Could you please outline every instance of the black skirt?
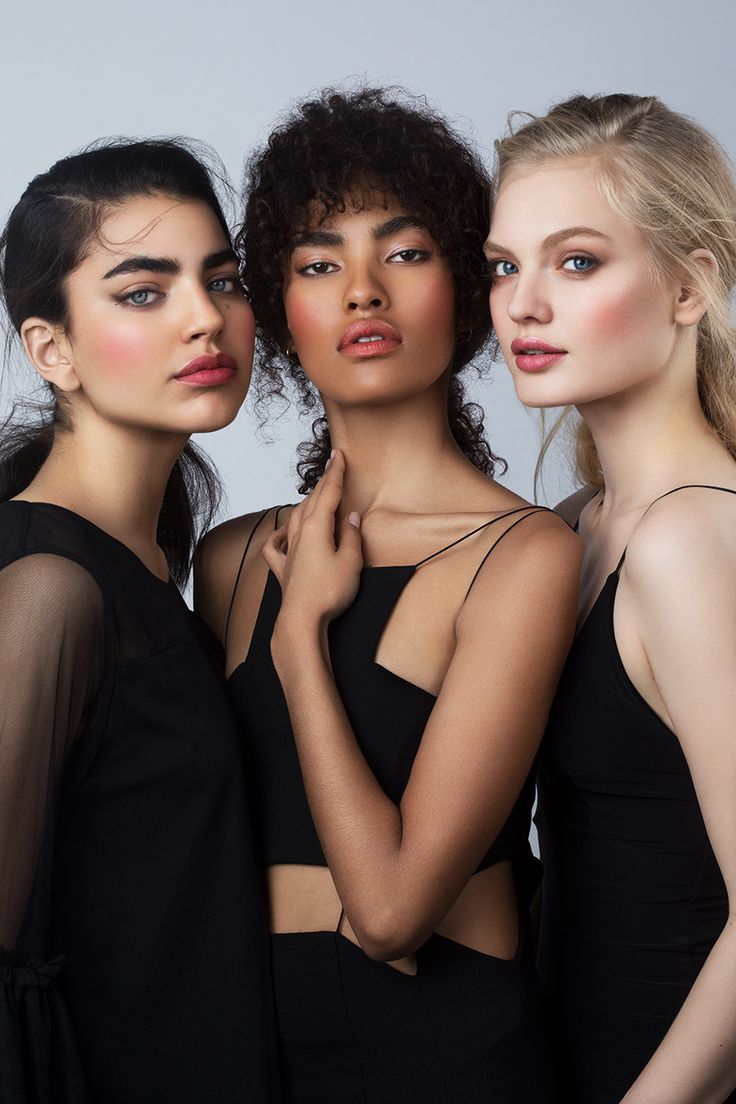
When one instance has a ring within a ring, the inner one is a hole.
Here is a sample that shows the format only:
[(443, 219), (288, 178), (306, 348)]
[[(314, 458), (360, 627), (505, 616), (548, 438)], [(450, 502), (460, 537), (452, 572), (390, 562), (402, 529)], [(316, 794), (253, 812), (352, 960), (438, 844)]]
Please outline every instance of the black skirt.
[(272, 935), (272, 960), (285, 1098), (291, 1104), (401, 1104), (416, 1100), (426, 1104), (553, 1104), (558, 1098), (527, 937), (513, 959), (505, 960), (483, 954), (436, 934), (417, 952), (417, 975), (407, 975), (384, 963), (370, 960), (359, 947), (334, 931)]

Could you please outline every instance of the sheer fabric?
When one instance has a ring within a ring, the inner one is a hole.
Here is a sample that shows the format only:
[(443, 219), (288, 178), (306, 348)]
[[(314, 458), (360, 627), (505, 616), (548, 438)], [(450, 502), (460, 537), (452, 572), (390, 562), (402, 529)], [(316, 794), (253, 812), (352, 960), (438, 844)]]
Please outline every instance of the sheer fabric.
[(88, 572), (75, 562), (54, 555), (38, 554), (20, 559), (0, 570), (0, 829), (0, 944), (10, 948), (22, 944), (20, 929), (33, 882), (54, 788), (65, 757), (80, 732), (100, 684), (102, 668), (103, 602), (100, 589)]
[(241, 742), (209, 640), (174, 586), (152, 575), (129, 549), (81, 517), (49, 504), (11, 502), (0, 505), (0, 942), (0, 1104), (173, 1102), (188, 1104), (271, 1100), (273, 1091), (268, 1013), (265, 908), (250, 821)]

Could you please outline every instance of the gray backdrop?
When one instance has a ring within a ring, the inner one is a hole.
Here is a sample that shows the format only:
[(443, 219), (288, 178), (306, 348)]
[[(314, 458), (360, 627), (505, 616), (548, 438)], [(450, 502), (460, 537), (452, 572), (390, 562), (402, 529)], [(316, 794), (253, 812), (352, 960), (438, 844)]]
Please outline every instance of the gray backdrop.
[[(398, 83), (425, 95), (491, 156), (493, 138), (502, 133), (509, 110), (539, 111), (574, 92), (623, 91), (659, 95), (670, 105), (701, 120), (733, 154), (736, 150), (733, 86), (736, 6), (727, 0), (619, 0), (611, 5), (587, 0), (496, 2), (489, 0), (373, 0), (368, 4), (331, 0), (220, 1), (150, 0), (145, 3), (4, 0), (0, 87), (4, 121), (0, 211), (4, 217), (30, 178), (59, 158), (98, 137), (108, 135), (186, 134), (208, 141), (219, 151), (235, 183), (240, 181), (244, 153), (263, 140), (282, 108), (321, 86), (358, 77), (377, 83)], [(228, 514), (294, 499), (293, 449), (306, 430), (293, 416), (285, 416), (272, 428), (273, 445), (259, 439), (247, 406), (232, 427), (201, 440), (220, 467), (229, 491)], [(538, 418), (518, 405), (503, 365), (471, 390), (486, 409), (493, 447), (510, 462), (505, 482), (529, 497), (539, 438)], [(545, 488), (550, 501), (567, 491), (571, 480), (559, 455), (550, 465)], [(21, 371), (3, 376), (2, 405), (30, 379)]]

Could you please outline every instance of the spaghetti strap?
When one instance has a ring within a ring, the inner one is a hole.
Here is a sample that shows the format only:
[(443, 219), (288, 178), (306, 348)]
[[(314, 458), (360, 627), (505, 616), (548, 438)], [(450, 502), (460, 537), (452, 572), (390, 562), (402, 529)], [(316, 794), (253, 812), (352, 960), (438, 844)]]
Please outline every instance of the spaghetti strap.
[(577, 534), (579, 533), (579, 525), (582, 512), (601, 492), (599, 489), (587, 499), (585, 503), (581, 506), (576, 519), (574, 523), (571, 527), (573, 532)]
[[(643, 513), (638, 526), (643, 518), (656, 503), (672, 494), (684, 489), (710, 489), (720, 491), (727, 493), (736, 494), (736, 490), (715, 485), (703, 484), (686, 484), (673, 488), (654, 499), (649, 505)], [(628, 547), (628, 542), (623, 551), (615, 570), (615, 574), (618, 575), (623, 565)]]
[[(234, 582), (227, 613), (223, 636), (223, 647), (226, 647), (229, 627), (235, 599), (246, 557), (255, 533), (272, 508), (270, 507), (262, 512), (256, 523), (253, 527), (247, 539)], [(276, 516), (278, 516), (278, 510), (284, 508), (279, 506)]]
[(288, 504), (282, 504), (276, 508), (274, 516), (274, 533), (279, 527), (279, 519), (281, 511), (286, 508)]
[(414, 565), (415, 570), (436, 557), (468, 539), (474, 535), (488, 528), (497, 522), (505, 518), (529, 509), (529, 506), (524, 506), (507, 512), (486, 522), (440, 549), (427, 556)]
[[(522, 523), (526, 518), (542, 512), (548, 513), (552, 512), (546, 507), (538, 507), (526, 507), (527, 512), (523, 517), (519, 518), (510, 525), (492, 545), (484, 555), (473, 576), (467, 590), (463, 601), (465, 602), (480, 572), (490, 555), (505, 536), (518, 525)], [(517, 513), (521, 511), (516, 510), (511, 513)]]

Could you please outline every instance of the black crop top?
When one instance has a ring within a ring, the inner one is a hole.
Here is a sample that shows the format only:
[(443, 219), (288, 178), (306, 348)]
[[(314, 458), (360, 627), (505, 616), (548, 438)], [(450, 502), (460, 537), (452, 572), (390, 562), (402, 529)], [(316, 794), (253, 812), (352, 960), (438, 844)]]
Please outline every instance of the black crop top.
[[(354, 603), (329, 626), (329, 646), (335, 681), (351, 725), (362, 752), (385, 793), (399, 805), (424, 731), (436, 699), (434, 695), (376, 663), (374, 657), (383, 629), (401, 593), (420, 566), (461, 541), (510, 515), (505, 513), (414, 565), (364, 568)], [(230, 675), (229, 688), (245, 735), (264, 864), (327, 865), (310, 812), (285, 698), (271, 658), (270, 641), (282, 598), (277, 578), (269, 572), (247, 657)], [(505, 859), (530, 859), (528, 839), (535, 783), (529, 776), (505, 824), (477, 868), (482, 870)], [(499, 538), (530, 514), (529, 506), (508, 513), (523, 513)], [(482, 560), (472, 583), (498, 540)]]

